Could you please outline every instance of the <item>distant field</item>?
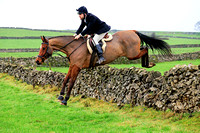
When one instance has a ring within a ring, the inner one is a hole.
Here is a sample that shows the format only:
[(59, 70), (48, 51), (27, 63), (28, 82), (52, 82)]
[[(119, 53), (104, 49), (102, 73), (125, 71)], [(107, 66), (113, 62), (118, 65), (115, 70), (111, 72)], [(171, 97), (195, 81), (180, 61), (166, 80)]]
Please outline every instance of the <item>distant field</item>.
[[(172, 49), (172, 54), (176, 54), (189, 53), (196, 52), (200, 51), (200, 47), (193, 47), (195, 48), (192, 47), (190, 48), (172, 48), (171, 51)], [(154, 54), (158, 54), (157, 50), (156, 52), (155, 50), (154, 53), (150, 50), (149, 49), (149, 53), (150, 55)]]
[[(146, 69), (148, 71), (157, 71), (161, 72), (162, 76), (164, 73), (164, 72), (169, 70), (175, 66), (176, 65), (185, 65), (183, 64), (187, 65), (191, 63), (194, 65), (199, 65), (200, 63), (200, 59), (196, 59), (198, 60), (188, 60), (180, 61), (164, 62), (156, 63), (156, 66), (155, 66), (151, 68), (145, 68), (143, 69)], [(139, 68), (143, 68), (141, 65), (142, 64), (110, 64), (109, 66), (117, 68), (129, 68), (133, 66)]]
[(73, 33), (67, 32), (68, 31), (62, 32), (46, 31), (29, 30), (27, 29), (8, 29), (0, 28), (0, 36), (13, 37), (18, 37), (33, 36), (56, 36), (69, 35), (73, 35)]
[[(15, 37), (34, 36), (38, 36), (38, 37), (43, 35), (48, 36), (52, 36), (69, 35), (73, 35), (73, 31), (58, 32), (52, 31), (42, 31), (23, 29), (8, 29), (0, 28), (0, 36)], [(39, 39), (0, 39), (0, 49), (11, 49), (30, 48), (39, 48), (41, 44), (42, 41)], [(169, 45), (184, 44), (200, 44), (200, 39), (194, 39), (176, 38), (169, 38), (169, 40), (165, 40)], [(188, 34), (180, 32), (173, 33), (167, 32), (156, 32), (155, 31), (156, 35), (167, 36), (173, 36), (192, 37), (200, 37), (200, 33), (192, 34)], [(0, 53), (0, 57), (11, 57), (9, 56), (18, 57), (30, 57), (34, 56), (38, 54), (37, 52), (31, 52), (27, 53)], [(200, 47), (197, 47), (193, 48), (173, 48), (172, 50), (173, 54), (189, 53), (194, 52), (200, 51)], [(150, 54), (153, 54), (151, 50), (150, 49)], [(157, 52), (154, 53), (157, 54)]]
[[(0, 52), (0, 57), (12, 57), (10, 56), (19, 58), (22, 57), (35, 57), (39, 54), (39, 50), (38, 52), (24, 52), (10, 53), (5, 53), (7, 52), (3, 53)], [(57, 52), (60, 54), (64, 56), (67, 56), (63, 53), (61, 52)], [(53, 56), (59, 56), (57, 54), (53, 54)]]
[(7, 52), (3, 53), (0, 52), (0, 57), (18, 57), (16, 58), (25, 57), (34, 57), (32, 56), (36, 57), (37, 56), (39, 52), (21, 52), (17, 53), (19, 52), (15, 53), (5, 53)]
[[(0, 51), (0, 57), (12, 57), (10, 56), (15, 57), (31, 57), (35, 56), (34, 57), (38, 55), (39, 51), (37, 52), (25, 52), (9, 53), (1, 53)], [(172, 53), (175, 54), (189, 53), (196, 52), (200, 51), (200, 47), (195, 47), (197, 48), (172, 48)], [(156, 50), (154, 53), (150, 50), (149, 49), (149, 53), (150, 55), (154, 54), (157, 55), (158, 53)], [(64, 55), (64, 56), (66, 55), (60, 52), (60, 54)], [(53, 56), (57, 56), (59, 55), (53, 54)]]
[(169, 40), (163, 40), (165, 41), (170, 45), (183, 44), (200, 44), (200, 39), (192, 39), (178, 38), (169, 38)]
[[(40, 36), (44, 35), (47, 36), (52, 36), (69, 35), (74, 35), (72, 34), (76, 32), (74, 31), (70, 31), (70, 32), (67, 30), (63, 30), (62, 32), (48, 31), (42, 31), (26, 29), (18, 29), (10, 28), (12, 29), (8, 28), (0, 28), (0, 36), (15, 37), (33, 36)], [(190, 33), (189, 35), (189, 33), (179, 32), (167, 32), (152, 31), (151, 33), (147, 33), (147, 34), (152, 35), (153, 32), (154, 32), (156, 36), (169, 36), (178, 37), (176, 36), (181, 37), (195, 37), (200, 38), (200, 32), (198, 32), (194, 34)]]
[(195, 47), (197, 48), (193, 47), (195, 48), (172, 48), (172, 53), (175, 54), (189, 53), (196, 52), (200, 51), (200, 47)]
[(1, 49), (11, 49), (26, 48), (40, 48), (40, 46), (42, 42), (40, 39), (0, 39), (0, 45), (1, 43), (0, 48)]
[[(39, 39), (0, 39), (0, 49), (9, 49), (24, 48), (39, 48), (41, 44), (42, 41)], [(184, 44), (200, 44), (200, 40), (194, 39), (188, 39), (172, 38), (168, 39), (170, 40), (165, 40), (169, 45)]]
[[(39, 39), (0, 39), (0, 49), (8, 49), (23, 48), (39, 48), (41, 44), (42, 41)], [(196, 39), (188, 39), (172, 38), (168, 39), (170, 40), (165, 40), (169, 45), (184, 44), (200, 44), (200, 40)]]
[(152, 31), (152, 33), (148, 33), (148, 35), (152, 35), (153, 32), (154, 32), (156, 36), (165, 36), (180, 37), (191, 37), (200, 38), (200, 32), (190, 33), (192, 32), (185, 32), (187, 33), (183, 32), (167, 32), (157, 31)]

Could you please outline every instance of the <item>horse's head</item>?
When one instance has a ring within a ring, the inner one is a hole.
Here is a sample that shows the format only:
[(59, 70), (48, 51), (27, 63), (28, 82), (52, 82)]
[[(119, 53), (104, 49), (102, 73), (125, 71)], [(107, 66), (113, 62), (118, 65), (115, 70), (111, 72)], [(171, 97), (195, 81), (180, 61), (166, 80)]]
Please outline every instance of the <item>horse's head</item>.
[(53, 51), (49, 44), (49, 41), (43, 36), (41, 36), (42, 41), (43, 41), (41, 45), (38, 57), (36, 58), (36, 62), (39, 66), (41, 64), (48, 58), (52, 55)]

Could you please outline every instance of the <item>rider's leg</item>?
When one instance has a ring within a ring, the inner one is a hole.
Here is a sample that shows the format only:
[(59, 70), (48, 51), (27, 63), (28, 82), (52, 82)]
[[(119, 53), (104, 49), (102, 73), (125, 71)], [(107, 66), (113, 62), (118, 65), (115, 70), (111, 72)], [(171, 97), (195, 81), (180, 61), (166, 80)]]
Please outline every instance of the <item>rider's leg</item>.
[(96, 62), (99, 64), (100, 64), (104, 61), (105, 61), (104, 57), (103, 56), (103, 52), (102, 48), (99, 43), (99, 42), (106, 34), (107, 33), (103, 33), (101, 34), (97, 35), (99, 34), (95, 34), (95, 36), (93, 38), (94, 43), (96, 46), (97, 50), (97, 54), (99, 58), (100, 59)]

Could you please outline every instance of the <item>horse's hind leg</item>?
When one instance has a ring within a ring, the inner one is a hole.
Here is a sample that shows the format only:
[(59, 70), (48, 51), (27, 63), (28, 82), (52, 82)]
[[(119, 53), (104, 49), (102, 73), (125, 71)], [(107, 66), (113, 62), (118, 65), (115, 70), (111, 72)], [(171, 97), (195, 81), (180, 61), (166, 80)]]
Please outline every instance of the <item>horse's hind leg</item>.
[[(147, 49), (147, 53), (143, 55), (141, 59), (142, 67), (150, 68), (156, 65), (154, 64), (156, 63), (150, 62), (149, 64), (149, 57), (148, 52), (148, 48), (145, 49)], [(140, 48), (143, 49), (145, 48)]]
[(148, 48), (140, 48), (140, 52), (137, 56), (132, 58), (127, 58), (130, 60), (135, 60), (141, 58), (142, 66), (143, 67), (149, 68), (155, 66), (155, 64), (151, 62), (152, 63), (149, 63)]
[[(148, 52), (148, 48), (145, 49), (147, 49), (147, 53), (146, 53), (141, 57), (141, 61), (142, 67), (147, 67), (148, 69), (149, 65), (149, 59)], [(144, 49), (145, 48), (140, 48), (140, 50)]]
[(147, 53), (148, 55), (148, 49), (147, 48), (144, 48), (140, 49), (140, 51), (138, 55), (134, 57), (126, 57), (130, 60), (135, 60), (140, 58), (146, 55)]

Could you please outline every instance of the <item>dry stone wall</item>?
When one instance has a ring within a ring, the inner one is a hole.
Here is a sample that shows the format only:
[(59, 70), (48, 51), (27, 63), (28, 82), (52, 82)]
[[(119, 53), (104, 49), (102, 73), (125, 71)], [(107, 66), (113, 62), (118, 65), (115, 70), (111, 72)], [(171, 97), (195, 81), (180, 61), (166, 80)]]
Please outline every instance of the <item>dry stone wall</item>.
[[(32, 66), (30, 67), (36, 67), (36, 62), (35, 64), (36, 57), (31, 57), (27, 58), (23, 57), (22, 58), (6, 57), (2, 58), (4, 57), (0, 58), (0, 61), (2, 61), (13, 64), (22, 65), (26, 67)], [(65, 66), (68, 67), (69, 65), (67, 58), (59, 57), (52, 57), (47, 60), (45, 60), (44, 64), (41, 66), (50, 67), (48, 66), (57, 67), (61, 67)]]
[[(79, 74), (72, 92), (73, 96), (81, 95), (94, 98), (116, 103), (120, 106), (124, 104), (140, 105), (144, 105), (148, 107), (152, 107), (159, 110), (165, 110), (170, 109), (176, 112), (196, 112), (200, 111), (200, 66), (190, 65), (183, 65), (174, 67), (168, 71), (162, 76), (160, 72), (154, 71), (146, 71), (145, 69), (135, 68), (136, 67), (122, 69), (112, 68), (108, 66), (104, 66), (88, 69), (83, 69)], [(15, 65), (1, 61), (0, 64), (0, 73), (7, 73), (14, 76), (18, 79), (20, 79), (29, 84), (36, 85), (45, 85), (49, 84), (61, 87), (65, 74), (49, 71), (38, 71), (31, 68), (25, 68), (22, 66)]]
[(13, 64), (2, 62), (0, 62), (0, 73), (8, 73), (8, 74), (13, 76), (19, 80), (23, 80), (22, 81), (32, 85), (34, 86), (39, 85), (39, 86), (50, 85), (54, 85), (60, 87), (62, 84), (63, 80), (65, 76), (66, 75), (58, 72), (46, 71), (38, 71), (32, 68), (26, 68), (22, 66), (20, 66)]

